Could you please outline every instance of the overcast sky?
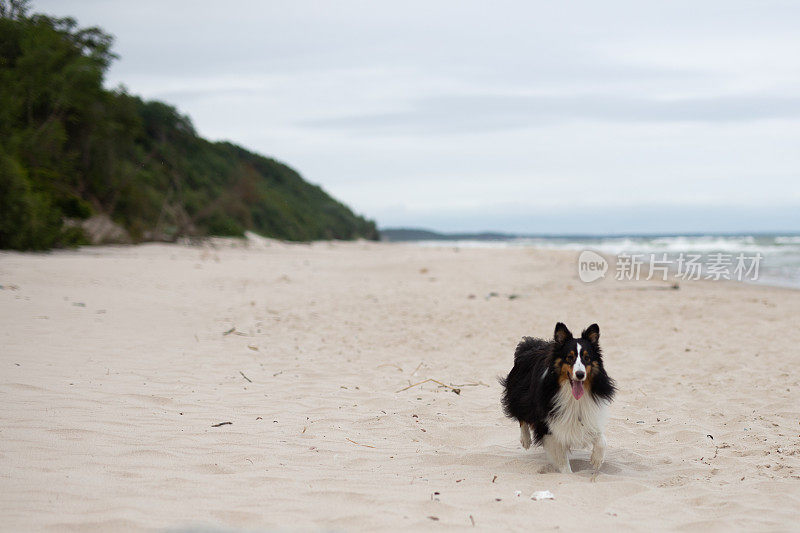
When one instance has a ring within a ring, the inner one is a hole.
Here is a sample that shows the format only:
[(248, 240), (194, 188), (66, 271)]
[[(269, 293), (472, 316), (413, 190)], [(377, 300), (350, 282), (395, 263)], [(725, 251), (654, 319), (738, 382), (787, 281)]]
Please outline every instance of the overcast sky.
[(110, 88), (122, 83), (133, 93), (171, 103), (190, 116), (200, 134), (213, 140), (229, 140), (282, 161), (381, 226), (425, 227), (448, 231), (496, 230), (538, 233), (800, 230), (800, 2), (788, 1), (551, 2), (355, 2), (162, 0), (158, 1), (34, 0), (34, 11), (76, 18), (82, 26), (98, 25), (115, 36), (118, 59), (106, 79)]

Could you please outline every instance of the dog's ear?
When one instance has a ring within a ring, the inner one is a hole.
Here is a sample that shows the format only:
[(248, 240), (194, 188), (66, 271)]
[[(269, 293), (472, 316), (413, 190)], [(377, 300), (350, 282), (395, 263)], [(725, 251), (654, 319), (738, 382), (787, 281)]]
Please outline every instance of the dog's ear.
[(567, 341), (573, 338), (573, 336), (564, 323), (558, 322), (555, 327), (554, 334), (554, 339), (557, 344), (562, 344)]
[(581, 335), (582, 338), (588, 340), (591, 344), (595, 345), (598, 343), (600, 334), (599, 327), (596, 323), (591, 325), (584, 330)]

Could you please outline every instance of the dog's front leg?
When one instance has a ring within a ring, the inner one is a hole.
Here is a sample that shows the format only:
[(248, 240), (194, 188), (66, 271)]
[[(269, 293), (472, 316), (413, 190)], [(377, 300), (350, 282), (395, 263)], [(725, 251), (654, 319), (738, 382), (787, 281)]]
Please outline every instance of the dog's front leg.
[(550, 461), (557, 470), (562, 473), (572, 473), (568, 457), (568, 448), (562, 444), (551, 434), (548, 434), (544, 436), (542, 444)]
[(531, 432), (531, 428), (526, 422), (522, 421), (520, 423), (520, 442), (524, 449), (529, 449), (532, 443)]
[(606, 450), (606, 440), (603, 434), (601, 432), (595, 439), (593, 444), (593, 448), (590, 459), (591, 463), (595, 467), (595, 472), (599, 471), (600, 468), (603, 462)]

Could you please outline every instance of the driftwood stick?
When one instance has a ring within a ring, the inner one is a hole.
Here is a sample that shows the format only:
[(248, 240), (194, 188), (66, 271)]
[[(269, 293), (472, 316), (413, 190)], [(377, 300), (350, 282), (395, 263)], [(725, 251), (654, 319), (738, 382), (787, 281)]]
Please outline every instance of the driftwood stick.
[(414, 384), (408, 386), (395, 392), (398, 393), (420, 385), (429, 382), (433, 382), (438, 384), (451, 390), (455, 393), (460, 395), (461, 390), (459, 388), (453, 387), (433, 378), (429, 378)]
[(428, 382), (432, 380), (430, 379), (426, 379), (424, 380), (419, 382), (408, 386), (397, 391), (395, 392), (397, 393), (402, 392), (411, 388)]

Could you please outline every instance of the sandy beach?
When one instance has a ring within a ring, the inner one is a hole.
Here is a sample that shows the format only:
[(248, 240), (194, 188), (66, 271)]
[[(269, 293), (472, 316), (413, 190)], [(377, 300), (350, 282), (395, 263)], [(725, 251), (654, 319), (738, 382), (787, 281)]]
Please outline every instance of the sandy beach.
[[(663, 282), (578, 281), (575, 253), (522, 249), (464, 249), (366, 242), (297, 244), (219, 241), (198, 246), (153, 244), (37, 254), (0, 253), (0, 529), (5, 531), (272, 530), (330, 531), (399, 530), (625, 530), (752, 531), (797, 529), (800, 516), (800, 353), (797, 349), (800, 291), (728, 282), (683, 282), (676, 291)], [(574, 331), (598, 322), (607, 370), (620, 386), (607, 427), (609, 452), (594, 482), (586, 450), (573, 454), (571, 476), (553, 472), (540, 448), (524, 451), (518, 441), (518, 426), (500, 412), (498, 376), (510, 370), (514, 347), (523, 335), (551, 336), (555, 322), (564, 321)], [(532, 492), (549, 489), (556, 499), (533, 501)]]

